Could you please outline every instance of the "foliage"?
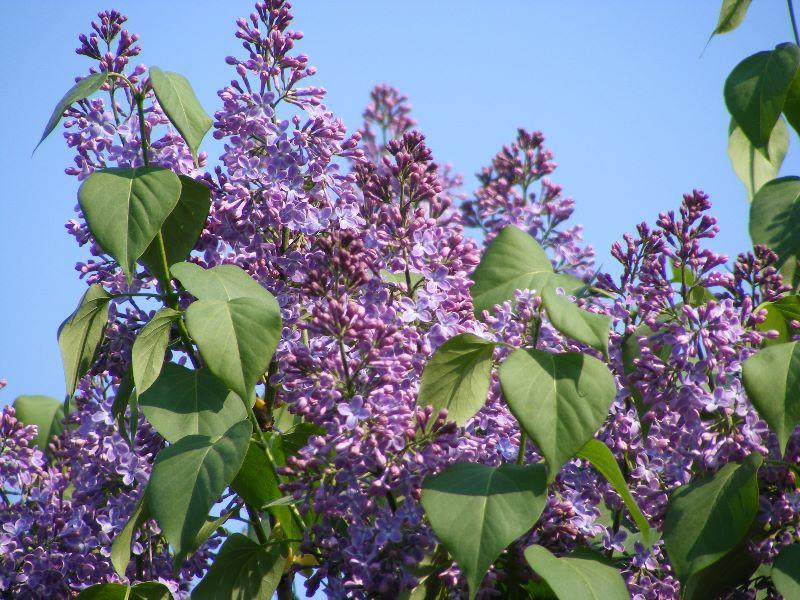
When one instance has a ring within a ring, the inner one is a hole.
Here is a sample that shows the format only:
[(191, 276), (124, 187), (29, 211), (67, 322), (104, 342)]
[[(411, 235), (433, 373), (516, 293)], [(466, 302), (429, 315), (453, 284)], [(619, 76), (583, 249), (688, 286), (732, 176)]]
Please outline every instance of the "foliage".
[[(726, 80), (722, 96), (732, 115), (728, 153), (751, 201), (750, 233), (756, 246), (731, 263), (705, 246), (718, 232), (707, 195), (697, 190), (611, 248), (620, 276), (597, 271), (580, 227), (568, 224), (574, 205), (548, 177), (556, 167), (540, 133), (522, 130), (478, 175), (479, 187), (469, 199), (460, 194), (461, 179), (437, 165), (410, 115), (407, 99), (388, 85), (373, 89), (362, 130), (347, 136), (343, 123), (323, 106), (324, 90), (306, 82), (315, 71), (293, 47), (303, 36), (292, 29), (288, 2), (268, 0), (236, 23), (247, 57), (226, 59), (238, 77), (219, 92), (221, 107), (209, 117), (186, 79), (177, 73), (128, 64), (141, 50), (116, 11), (102, 12), (77, 51), (94, 62), (56, 107), (41, 140), (64, 119), (65, 139), (74, 152), (80, 211), (67, 228), (93, 257), (78, 268), (90, 287), (57, 333), (65, 370), (66, 400), (24, 396), (0, 414), (0, 588), (8, 597), (153, 598), (290, 598), (294, 575), (303, 573), (307, 592), (340, 597), (689, 598), (796, 595), (800, 458), (797, 340), (798, 178), (778, 177), (792, 127), (800, 123), (800, 41), (745, 57)], [(724, 0), (714, 35), (734, 31), (745, 18), (749, 1)], [(211, 127), (225, 150), (212, 170), (200, 144)], [(481, 231), (483, 248), (467, 236), (468, 228)]]

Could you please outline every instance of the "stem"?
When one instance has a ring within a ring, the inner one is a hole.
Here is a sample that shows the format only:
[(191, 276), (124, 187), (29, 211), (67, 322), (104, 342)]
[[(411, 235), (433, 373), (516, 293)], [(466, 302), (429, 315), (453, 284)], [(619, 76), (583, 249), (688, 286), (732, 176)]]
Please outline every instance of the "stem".
[[(280, 483), (281, 479), (276, 466), (276, 462), (269, 446), (268, 441), (258, 422), (252, 407), (255, 402), (244, 401), (245, 407), (247, 411), (248, 417), (254, 430), (258, 435), (271, 472), (277, 483)], [(292, 516), (293, 520), (300, 530), (305, 530), (305, 525), (297, 508), (295, 505), (289, 505), (288, 508)]]
[[(525, 465), (525, 454), (527, 443), (527, 435), (525, 430), (519, 422), (518, 423), (520, 430), (520, 438), (519, 447), (516, 464), (521, 465)], [(541, 327), (541, 306), (539, 311), (535, 317), (534, 328), (532, 335), (532, 342), (531, 346), (534, 350), (538, 344), (538, 340)]]
[(263, 527), (259, 514), (251, 505), (246, 503), (245, 505), (257, 538), (260, 544), (264, 544), (268, 542), (268, 537)]
[(144, 92), (135, 95), (136, 103), (139, 114), (140, 136), (140, 143), (142, 152), (144, 166), (149, 166), (148, 153), (148, 142), (146, 136), (144, 110), (143, 104)]
[(163, 300), (163, 296), (161, 294), (149, 293), (124, 293), (119, 293), (111, 294), (111, 298), (122, 298), (126, 297), (130, 298), (137, 297), (142, 297), (159, 299)]
[(798, 29), (795, 16), (792, 0), (787, 0), (787, 4), (789, 12), (790, 18), (796, 45), (800, 45), (800, 36), (798, 33)]
[[(165, 292), (167, 305), (174, 310), (179, 311), (177, 293), (173, 288), (169, 275), (170, 271), (162, 233), (160, 229), (155, 239), (158, 247), (160, 263), (165, 279), (161, 284)], [(140, 143), (144, 165), (148, 166), (148, 142), (146, 134), (143, 102), (144, 98), (144, 89), (139, 94), (135, 95), (140, 124)], [(187, 329), (183, 320), (179, 319), (177, 323), (179, 334), (186, 351), (194, 367), (199, 368), (199, 362), (195, 355)]]
[(290, 573), (287, 573), (282, 576), (276, 591), (278, 600), (294, 600), (295, 596), (293, 586), (294, 575)]
[[(176, 291), (173, 288), (171, 280), (169, 277), (169, 269), (165, 246), (162, 233), (159, 231), (155, 239), (157, 243), (159, 252), (160, 265), (166, 279), (161, 284), (166, 294), (166, 304), (175, 311), (179, 311), (178, 299)], [(178, 319), (177, 324), (178, 332), (185, 350), (189, 357), (195, 369), (199, 368), (199, 361), (195, 355), (189, 334), (183, 319)]]
[(524, 463), (525, 454), (527, 442), (527, 436), (524, 430), (522, 430), (520, 435), (520, 439), (518, 455), (516, 461), (518, 465), (523, 465)]

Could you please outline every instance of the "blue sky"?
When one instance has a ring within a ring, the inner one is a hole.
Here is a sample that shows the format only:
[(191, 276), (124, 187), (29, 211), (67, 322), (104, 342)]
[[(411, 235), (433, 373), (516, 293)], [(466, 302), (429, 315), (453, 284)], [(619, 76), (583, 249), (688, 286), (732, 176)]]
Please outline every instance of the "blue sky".
[[(361, 112), (374, 83), (392, 83), (410, 96), (418, 122), (440, 162), (450, 162), (465, 178), (467, 192), (475, 188), (473, 175), (520, 126), (543, 131), (560, 167), (553, 176), (576, 201), (576, 221), (585, 224), (587, 240), (597, 248), (599, 262), (610, 266), (609, 245), (641, 220), (653, 220), (659, 211), (677, 207), (682, 193), (699, 187), (711, 195), (722, 230), (714, 249), (734, 255), (748, 247), (746, 193), (730, 168), (726, 152), (728, 118), (721, 95), (725, 76), (743, 57), (792, 38), (784, 2), (755, 1), (744, 24), (732, 34), (716, 37), (700, 56), (716, 21), (719, 1), (676, 0), (669, 2), (512, 1), (482, 2), (463, 0), (416, 1), (296, 1), (294, 26), (307, 36), (298, 46), (319, 69), (317, 83), (329, 89), (328, 104), (352, 130), (361, 124)], [(84, 0), (67, 5), (32, 1), (0, 3), (0, 72), (4, 85), (0, 100), (0, 160), (4, 174), (0, 219), (0, 377), (10, 381), (0, 396), (0, 405), (21, 394), (63, 395), (64, 384), (56, 340), (57, 325), (71, 312), (85, 287), (74, 270), (75, 262), (87, 256), (62, 227), (75, 206), (77, 182), (62, 173), (72, 157), (56, 133), (31, 158), (30, 154), (55, 103), (87, 67), (87, 60), (74, 54), (78, 35), (100, 9), (117, 8), (129, 15), (129, 28), (139, 33), (144, 50), (139, 60), (187, 75), (209, 114), (218, 108), (216, 91), (232, 77), (223, 57), (242, 50), (234, 35), (234, 18), (248, 14), (252, 5), (246, 1), (150, 0), (103, 2)], [(785, 159), (784, 172), (798, 172), (797, 148)], [(205, 144), (212, 158), (219, 156), (219, 145)]]

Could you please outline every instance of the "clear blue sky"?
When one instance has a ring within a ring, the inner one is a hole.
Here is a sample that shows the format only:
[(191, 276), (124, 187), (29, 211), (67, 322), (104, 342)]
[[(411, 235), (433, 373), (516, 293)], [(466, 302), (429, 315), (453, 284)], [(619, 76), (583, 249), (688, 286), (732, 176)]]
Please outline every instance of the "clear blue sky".
[[(391, 82), (410, 96), (416, 118), (440, 162), (449, 161), (466, 176), (467, 190), (474, 188), (473, 175), (520, 126), (544, 131), (560, 167), (553, 176), (577, 202), (576, 220), (585, 225), (587, 238), (597, 249), (600, 263), (610, 264), (608, 246), (637, 223), (678, 205), (681, 193), (699, 187), (711, 195), (722, 230), (715, 249), (733, 254), (748, 247), (746, 193), (729, 166), (726, 150), (728, 119), (721, 92), (724, 79), (736, 63), (754, 51), (768, 49), (792, 37), (784, 1), (755, 0), (743, 25), (736, 32), (715, 38), (700, 57), (722, 0), (656, 2), (409, 0), (403, 2), (298, 0), (295, 27), (307, 35), (299, 47), (319, 69), (318, 82), (329, 90), (328, 104), (352, 130), (360, 125), (360, 114), (372, 85)], [(78, 35), (101, 8), (118, 8), (129, 16), (129, 28), (141, 34), (142, 61), (186, 74), (210, 114), (218, 107), (216, 91), (232, 77), (223, 57), (242, 51), (233, 35), (235, 18), (251, 12), (247, 1), (150, 0), (57, 2), (0, 2), (0, 71), (4, 91), (0, 95), (0, 162), (3, 168), (0, 255), (0, 377), (10, 381), (0, 396), (0, 405), (20, 394), (42, 393), (61, 397), (64, 385), (56, 340), (56, 327), (73, 308), (84, 289), (73, 264), (87, 255), (62, 228), (75, 204), (77, 181), (62, 174), (72, 157), (56, 133), (31, 158), (30, 154), (54, 105), (88, 62), (73, 53)], [(788, 155), (783, 172), (798, 172), (797, 149)], [(212, 158), (219, 155), (219, 145), (206, 144)]]

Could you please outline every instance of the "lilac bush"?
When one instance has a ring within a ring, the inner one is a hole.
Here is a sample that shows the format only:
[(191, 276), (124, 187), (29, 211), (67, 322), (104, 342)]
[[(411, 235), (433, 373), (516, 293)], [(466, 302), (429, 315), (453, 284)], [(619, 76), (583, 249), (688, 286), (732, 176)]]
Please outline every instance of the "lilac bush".
[[(521, 129), (477, 176), (479, 188), (466, 195), (461, 177), (435, 161), (404, 94), (386, 84), (373, 89), (361, 129), (351, 132), (326, 106), (308, 57), (297, 52), (289, 2), (269, 0), (235, 23), (244, 53), (225, 58), (233, 72), (212, 118), (205, 114), (184, 77), (132, 62), (141, 50), (118, 11), (101, 12), (76, 51), (92, 64), (58, 105), (42, 139), (62, 120), (75, 163), (65, 170), (81, 182), (75, 216), (65, 227), (91, 256), (76, 267), (88, 290), (59, 331), (68, 398), (22, 397), (0, 415), (0, 591), (12, 598), (224, 598), (291, 597), (293, 581), (302, 574), (306, 593), (336, 598), (637, 598), (779, 597), (797, 589), (800, 445), (794, 338), (800, 324), (791, 234), (761, 227), (768, 201), (791, 213), (797, 178), (773, 180), (754, 194), (751, 232), (756, 246), (733, 261), (707, 248), (717, 231), (708, 196), (696, 190), (612, 247), (616, 275), (598, 271), (581, 227), (570, 222), (575, 204), (551, 178), (557, 167), (541, 133)], [(730, 138), (761, 152), (748, 112), (726, 83), (726, 100), (735, 119)], [(224, 149), (215, 167), (198, 145), (210, 128)], [(744, 18), (725, 3), (716, 34), (730, 30)], [(800, 72), (800, 48), (790, 43), (773, 51), (790, 57)], [(786, 118), (795, 125), (797, 114), (793, 88), (786, 92)]]

